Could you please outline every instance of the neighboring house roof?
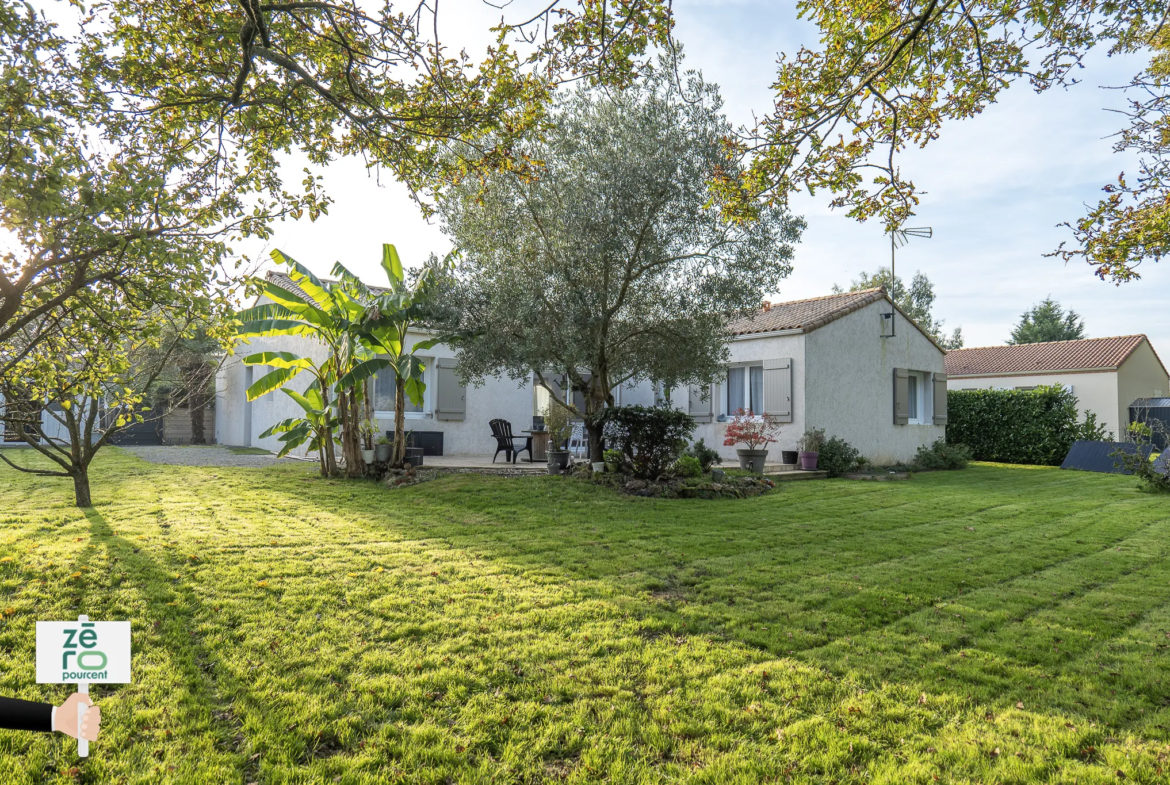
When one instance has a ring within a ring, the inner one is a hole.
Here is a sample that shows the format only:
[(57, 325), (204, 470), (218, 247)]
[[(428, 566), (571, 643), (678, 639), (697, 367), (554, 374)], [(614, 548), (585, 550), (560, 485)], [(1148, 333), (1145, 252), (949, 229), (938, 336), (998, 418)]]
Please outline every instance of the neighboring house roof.
[[(808, 333), (875, 302), (882, 301), (893, 304), (882, 287), (868, 289), (813, 298), (772, 304), (767, 302), (761, 310), (733, 319), (728, 326), (733, 334), (741, 336), (779, 331), (799, 331)], [(898, 312), (912, 324), (941, 351), (945, 351), (930, 334), (925, 331), (899, 307), (894, 305)]]
[(1149, 341), (1144, 334), (1104, 338), (985, 347), (954, 350), (946, 355), (945, 365), (948, 376), (979, 376), (1016, 375), (1034, 373), (1074, 372), (1116, 370), (1142, 343)]

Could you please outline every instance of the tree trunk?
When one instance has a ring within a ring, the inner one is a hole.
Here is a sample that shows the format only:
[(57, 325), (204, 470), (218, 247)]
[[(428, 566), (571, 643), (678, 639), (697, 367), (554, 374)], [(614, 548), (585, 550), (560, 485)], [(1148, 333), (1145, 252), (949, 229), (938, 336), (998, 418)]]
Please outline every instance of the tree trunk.
[(189, 413), (192, 437), (190, 443), (198, 445), (206, 444), (206, 438), (204, 428), (204, 418), (205, 400), (204, 389), (208, 381), (207, 377), (208, 371), (206, 364), (201, 361), (185, 365), (181, 370)]
[(603, 441), (603, 424), (599, 417), (592, 420), (586, 421), (585, 426), (588, 434), (589, 452), (590, 462), (599, 462), (603, 460), (602, 439)]
[(192, 437), (191, 442), (194, 445), (202, 445), (206, 444), (204, 428), (204, 411), (201, 398), (189, 401), (190, 420)]
[(395, 384), (395, 438), (391, 465), (395, 468), (403, 468), (405, 461), (405, 381), (400, 377), (396, 375)]
[[(374, 418), (372, 400), (372, 383), (368, 380), (363, 385), (363, 422), (374, 422)], [(369, 450), (375, 449), (375, 441), (377, 434), (371, 432), (365, 435), (364, 449)]]
[[(332, 476), (337, 474), (337, 467), (334, 449), (334, 444), (333, 431), (332, 427), (325, 427), (323, 441), (319, 454), (322, 458), (323, 462), (322, 467), (322, 472), (324, 476)], [(325, 409), (329, 410), (329, 402), (328, 391), (325, 385), (321, 385), (321, 391)]]
[(341, 429), (342, 453), (345, 464), (345, 472), (347, 477), (354, 478), (362, 476), (364, 472), (364, 465), (360, 452), (361, 447), (357, 405), (354, 394), (347, 392), (343, 392), (338, 394), (338, 405), (341, 416)]
[(75, 496), (75, 505), (80, 508), (87, 508), (92, 506), (89, 478), (88, 479), (87, 467), (76, 467), (73, 476)]

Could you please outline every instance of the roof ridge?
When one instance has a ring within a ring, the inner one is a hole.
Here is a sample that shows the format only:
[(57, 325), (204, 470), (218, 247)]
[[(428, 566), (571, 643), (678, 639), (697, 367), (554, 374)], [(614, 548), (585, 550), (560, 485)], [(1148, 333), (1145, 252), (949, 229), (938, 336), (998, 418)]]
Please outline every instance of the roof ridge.
[(790, 300), (771, 303), (774, 309), (779, 306), (792, 305), (854, 295), (862, 295), (884, 290), (884, 287), (874, 287), (862, 290), (849, 291), (796, 300)]
[(1007, 344), (972, 347), (964, 347), (960, 349), (951, 350), (951, 352), (958, 352), (971, 351), (983, 349), (997, 349), (1016, 348), (1030, 346), (1050, 346), (1062, 344), (1084, 343), (1094, 341), (1116, 340), (1123, 338), (1140, 338), (1148, 340), (1147, 336), (1141, 333), (1094, 338), (1072, 339), (1057, 341), (1038, 342), (1019, 344)]

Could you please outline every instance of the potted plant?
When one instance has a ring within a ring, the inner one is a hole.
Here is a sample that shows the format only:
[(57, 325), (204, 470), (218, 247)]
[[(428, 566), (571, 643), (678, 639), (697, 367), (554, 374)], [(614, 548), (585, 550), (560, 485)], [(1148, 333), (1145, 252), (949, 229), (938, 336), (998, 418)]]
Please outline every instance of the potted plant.
[(816, 470), (819, 454), (825, 443), (826, 439), (824, 429), (807, 429), (798, 442), (799, 458), (802, 470)]
[(606, 449), (603, 454), (606, 470), (612, 473), (617, 473), (622, 465), (622, 455), (621, 451), (614, 449)]
[(570, 462), (570, 454), (567, 448), (567, 444), (572, 432), (572, 427), (568, 410), (558, 404), (550, 402), (543, 412), (544, 425), (549, 434), (549, 449), (547, 455), (548, 474), (561, 474), (567, 470)]
[(382, 434), (377, 439), (375, 445), (375, 458), (377, 462), (384, 463), (390, 460), (392, 452), (392, 445), (390, 439), (386, 434)]
[(377, 430), (377, 422), (371, 419), (366, 419), (360, 423), (359, 427), (362, 447), (361, 452), (362, 459), (365, 464), (373, 464), (375, 460), (375, 452), (373, 441), (374, 435)]
[(736, 449), (741, 468), (759, 473), (763, 472), (768, 452), (767, 445), (777, 441), (776, 436), (780, 430), (780, 423), (768, 415), (755, 415), (750, 410), (740, 409), (736, 411), (731, 422), (726, 429), (724, 446), (743, 444), (744, 448)]

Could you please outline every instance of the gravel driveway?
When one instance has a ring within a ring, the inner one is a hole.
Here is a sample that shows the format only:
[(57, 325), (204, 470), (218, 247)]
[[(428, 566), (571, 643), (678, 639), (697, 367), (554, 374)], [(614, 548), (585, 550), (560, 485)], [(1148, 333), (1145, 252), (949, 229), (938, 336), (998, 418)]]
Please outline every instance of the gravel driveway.
[(236, 454), (226, 447), (214, 446), (125, 446), (120, 448), (150, 463), (173, 465), (196, 466), (253, 467), (267, 467), (279, 464), (286, 465), (292, 463), (314, 471), (319, 465), (314, 461), (295, 461), (288, 459), (277, 459), (273, 454)]

